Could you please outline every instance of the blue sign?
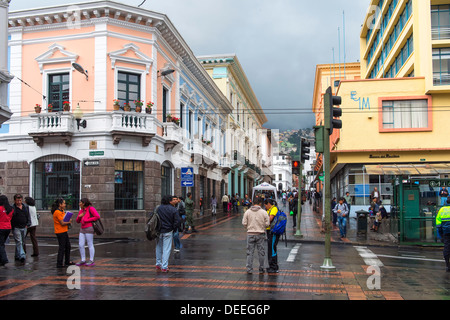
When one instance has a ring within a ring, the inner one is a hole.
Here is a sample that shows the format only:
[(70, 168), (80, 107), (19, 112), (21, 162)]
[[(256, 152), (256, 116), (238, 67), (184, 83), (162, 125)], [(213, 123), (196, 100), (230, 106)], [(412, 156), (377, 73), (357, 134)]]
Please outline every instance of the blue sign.
[(194, 187), (194, 172), (193, 168), (189, 168), (181, 168), (181, 186), (184, 187)]

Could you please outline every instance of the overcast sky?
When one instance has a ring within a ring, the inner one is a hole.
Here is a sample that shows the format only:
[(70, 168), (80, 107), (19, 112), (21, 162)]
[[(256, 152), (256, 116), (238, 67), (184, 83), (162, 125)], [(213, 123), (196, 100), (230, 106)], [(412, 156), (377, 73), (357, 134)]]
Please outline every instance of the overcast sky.
[[(146, 0), (142, 8), (166, 14), (196, 55), (226, 54), (235, 53), (240, 61), (256, 95), (269, 120), (265, 127), (279, 130), (310, 128), (314, 125), (314, 117), (312, 113), (312, 99), (316, 64), (333, 63), (333, 46), (335, 49), (335, 62), (339, 62), (339, 46), (338, 27), (341, 32), (341, 62), (344, 61), (343, 14), (345, 10), (345, 33), (346, 62), (355, 62), (359, 60), (359, 35), (364, 16), (369, 6), (370, 0), (185, 0)], [(36, 0), (32, 1), (12, 0), (10, 4), (10, 11), (66, 4), (73, 4), (87, 1), (67, 0)], [(139, 6), (144, 0), (115, 0), (130, 5)]]

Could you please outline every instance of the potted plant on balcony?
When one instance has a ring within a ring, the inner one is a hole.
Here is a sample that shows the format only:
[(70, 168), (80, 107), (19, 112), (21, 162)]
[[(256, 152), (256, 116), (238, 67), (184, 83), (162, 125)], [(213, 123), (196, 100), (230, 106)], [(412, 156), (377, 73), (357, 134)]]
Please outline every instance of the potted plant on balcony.
[(124, 111), (130, 111), (131, 109), (130, 105), (128, 102), (124, 104)]
[(135, 111), (139, 113), (142, 111), (142, 106), (144, 102), (140, 100), (136, 100), (134, 101), (135, 107)]
[(53, 105), (52, 104), (48, 104), (48, 106), (47, 111), (50, 112), (48, 113), (53, 112)]
[(171, 120), (172, 122), (179, 126), (180, 124), (180, 118), (174, 117), (172, 117)]
[(152, 108), (154, 104), (154, 103), (150, 101), (150, 103), (149, 101), (146, 105), (146, 109), (145, 110), (147, 114), (151, 114), (152, 112)]
[(172, 115), (170, 114), (169, 113), (166, 117), (166, 121), (168, 122), (172, 122)]
[(41, 113), (42, 108), (40, 104), (36, 104), (35, 108), (34, 108), (36, 113)]
[(63, 111), (70, 111), (70, 102), (68, 101), (64, 101), (63, 104)]
[(120, 100), (116, 99), (114, 99), (113, 102), (114, 103), (113, 106), (113, 110), (116, 111), (120, 110)]

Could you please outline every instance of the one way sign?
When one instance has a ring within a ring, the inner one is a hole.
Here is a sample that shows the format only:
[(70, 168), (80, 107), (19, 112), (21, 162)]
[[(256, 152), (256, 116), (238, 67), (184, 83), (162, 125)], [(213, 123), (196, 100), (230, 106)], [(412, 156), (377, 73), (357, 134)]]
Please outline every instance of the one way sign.
[(181, 171), (181, 186), (184, 187), (194, 187), (194, 172), (193, 168), (187, 167), (189, 168), (182, 168)]

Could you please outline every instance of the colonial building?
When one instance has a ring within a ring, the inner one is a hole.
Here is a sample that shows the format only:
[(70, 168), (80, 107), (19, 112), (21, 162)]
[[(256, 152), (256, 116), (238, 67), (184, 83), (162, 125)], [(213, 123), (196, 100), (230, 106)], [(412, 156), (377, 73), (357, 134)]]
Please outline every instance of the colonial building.
[[(69, 210), (77, 210), (79, 198), (88, 197), (102, 215), (108, 236), (138, 237), (142, 234), (147, 212), (153, 209), (165, 194), (185, 195), (193, 191), (197, 217), (208, 213), (211, 195), (220, 196), (227, 191), (230, 180), (228, 175), (234, 164), (226, 161), (237, 148), (228, 147), (226, 137), (230, 116), (235, 110), (235, 102), (230, 102), (205, 70), (175, 27), (166, 15), (111, 1), (96, 1), (68, 7), (60, 6), (11, 12), (9, 16), (9, 30), (10, 70), (17, 78), (10, 85), (12, 117), (8, 129), (0, 135), (1, 165), (1, 192), (11, 197), (16, 193), (33, 196), (41, 213), (40, 233), (53, 233), (53, 227), (49, 207), (56, 197), (65, 198)], [(194, 183), (182, 180), (182, 168), (192, 167)], [(252, 154), (253, 179), (258, 180), (256, 162), (261, 160)], [(266, 120), (261, 112), (251, 120), (257, 127)], [(242, 155), (247, 154), (244, 145), (240, 145)], [(245, 135), (247, 141), (256, 138)]]
[(9, 107), (9, 103), (8, 88), (9, 84), (13, 78), (9, 72), (8, 63), (8, 22), (7, 24), (8, 16), (8, 12), (9, 4), (10, 0), (0, 0), (0, 22), (1, 20), (0, 29), (0, 126), (5, 122), (11, 118), (12, 114)]
[(263, 125), (268, 121), (245, 73), (243, 68), (235, 54), (219, 55), (202, 56), (198, 58), (208, 73), (232, 105), (232, 111), (228, 116), (228, 134), (223, 136), (224, 143), (232, 152), (225, 155), (224, 163), (232, 163), (228, 177), (228, 194), (238, 194), (242, 197), (246, 194), (251, 194), (252, 187), (263, 182), (272, 182), (273, 172), (271, 167), (272, 145), (273, 140), (270, 130), (264, 129)]

